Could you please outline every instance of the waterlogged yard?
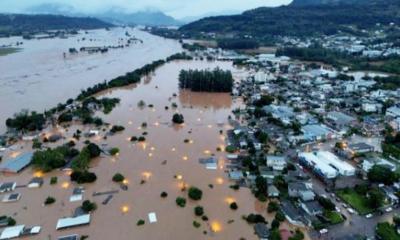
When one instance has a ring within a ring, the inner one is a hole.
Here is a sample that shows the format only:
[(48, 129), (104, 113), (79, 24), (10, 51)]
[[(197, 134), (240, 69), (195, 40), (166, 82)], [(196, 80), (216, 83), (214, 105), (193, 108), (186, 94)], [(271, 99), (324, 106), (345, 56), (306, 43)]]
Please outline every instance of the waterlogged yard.
[(343, 222), (344, 220), (341, 214), (337, 212), (333, 211), (326, 211), (324, 214), (325, 217), (329, 220), (332, 225), (335, 225)]
[(343, 189), (345, 190), (341, 190), (337, 191), (337, 195), (348, 204), (356, 210), (359, 214), (364, 215), (373, 212), (373, 208), (369, 207), (368, 199), (364, 196), (351, 189)]

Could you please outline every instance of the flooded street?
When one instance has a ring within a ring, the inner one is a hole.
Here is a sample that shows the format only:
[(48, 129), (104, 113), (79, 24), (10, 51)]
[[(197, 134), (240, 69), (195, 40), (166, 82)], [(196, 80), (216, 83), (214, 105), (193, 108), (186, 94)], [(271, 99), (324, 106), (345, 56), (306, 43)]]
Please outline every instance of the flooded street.
[[(66, 39), (56, 38), (57, 39), (24, 40), (20, 37), (0, 38), (0, 46), (24, 42), (20, 51), (0, 58), (0, 133), (5, 131), (5, 120), (22, 109), (41, 111), (56, 106), (59, 102), (64, 102), (69, 98), (74, 98), (83, 89), (105, 80), (109, 80), (140, 67), (154, 60), (162, 59), (181, 50), (180, 44), (176, 41), (161, 38), (136, 29), (128, 28), (114, 28), (109, 31), (103, 30), (91, 30), (86, 33), (82, 31), (78, 35), (74, 35)], [(68, 50), (75, 47), (78, 51), (82, 47), (98, 47), (124, 45), (128, 39), (134, 37), (143, 41), (131, 44), (127, 47), (115, 49), (111, 49), (106, 53), (96, 53), (90, 54), (83, 52), (71, 55)], [(67, 53), (65, 59), (63, 53)]]
[[(0, 212), (14, 217), (19, 224), (43, 226), (41, 234), (29, 239), (54, 239), (63, 235), (74, 234), (89, 235), (89, 239), (205, 239), (256, 239), (253, 228), (243, 220), (241, 216), (253, 213), (263, 214), (270, 223), (272, 218), (266, 215), (266, 203), (258, 203), (247, 187), (235, 191), (228, 186), (235, 184), (227, 179), (225, 153), (216, 151), (217, 147), (224, 148), (225, 135), (219, 133), (230, 128), (227, 120), (233, 109), (243, 106), (240, 99), (232, 99), (230, 95), (225, 93), (195, 93), (187, 91), (180, 91), (178, 87), (178, 74), (181, 69), (202, 69), (218, 67), (232, 70), (236, 80), (242, 79), (247, 73), (243, 70), (235, 69), (230, 62), (182, 61), (175, 61), (160, 67), (153, 75), (143, 79), (141, 84), (104, 92), (98, 96), (116, 97), (121, 99), (121, 103), (108, 115), (99, 114), (107, 123), (123, 125), (126, 129), (121, 133), (103, 139), (104, 132), (90, 140), (107, 149), (114, 147), (120, 148), (120, 153), (117, 157), (103, 156), (93, 161), (91, 171), (96, 173), (99, 179), (93, 184), (86, 184), (84, 198), (97, 202), (98, 208), (93, 214), (90, 225), (56, 232), (55, 226), (58, 218), (71, 216), (81, 202), (69, 202), (73, 187), (66, 172), (55, 171), (44, 176), (45, 184), (39, 189), (18, 188), (16, 191), (22, 194), (21, 200), (15, 203), (0, 204)], [(36, 173), (30, 168), (16, 176), (1, 176), (1, 181), (17, 181), (18, 185), (26, 184)], [(198, 201), (189, 200), (186, 192), (181, 191), (183, 186), (195, 186), (203, 190), (203, 198)], [(199, 158), (210, 157), (213, 153), (218, 159), (218, 170), (208, 170), (198, 162)], [(110, 180), (117, 171), (126, 177), (129, 189), (125, 191), (120, 189), (119, 185)], [(60, 127), (65, 136), (64, 143), (68, 142), (77, 128), (87, 132), (92, 128), (75, 125), (65, 129)], [(93, 192), (101, 192), (119, 190), (107, 205), (102, 204), (108, 195), (92, 196)], [(182, 126), (176, 126), (171, 123), (172, 115), (176, 112), (183, 114), (185, 122)], [(209, 221), (204, 221), (194, 215), (194, 206), (202, 205)], [(141, 136), (143, 132), (147, 132), (145, 143), (132, 143), (128, 140), (133, 136)], [(187, 201), (186, 207), (181, 208), (176, 205), (175, 200), (179, 196), (185, 197)], [(42, 206), (47, 196), (54, 196), (57, 201), (52, 206)], [(156, 213), (158, 222), (150, 224), (147, 215), (152, 212)], [(49, 185), (50, 176), (59, 176), (57, 185)], [(229, 209), (229, 204), (234, 201), (240, 207), (236, 210)], [(15, 149), (24, 152), (30, 150), (31, 143), (26, 143), (23, 149)], [(140, 108), (137, 103), (142, 100), (151, 107)], [(135, 226), (139, 219), (145, 220), (145, 226)], [(198, 229), (193, 226), (193, 220), (202, 224)], [(169, 193), (167, 198), (159, 197), (162, 191)], [(82, 138), (78, 144), (80, 147), (86, 139)], [(148, 127), (141, 127), (145, 121)]]

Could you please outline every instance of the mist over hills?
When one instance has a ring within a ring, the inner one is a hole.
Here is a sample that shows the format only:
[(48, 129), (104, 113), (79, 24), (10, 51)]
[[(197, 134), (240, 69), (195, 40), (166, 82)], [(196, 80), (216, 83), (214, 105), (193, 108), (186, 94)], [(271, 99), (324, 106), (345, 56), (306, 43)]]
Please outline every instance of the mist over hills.
[(59, 15), (39, 14), (35, 15), (21, 14), (0, 14), (0, 35), (6, 35), (4, 36), (15, 35), (21, 35), (26, 32), (34, 32), (51, 30), (70, 29), (95, 29), (102, 28), (111, 27), (114, 25), (107, 23), (95, 18), (85, 17), (71, 17)]
[(77, 16), (81, 17), (86, 16), (94, 17), (113, 24), (134, 25), (160, 26), (183, 25), (184, 22), (179, 21), (170, 16), (169, 16), (162, 12), (154, 9), (150, 10), (145, 10), (134, 12), (126, 12), (124, 9), (116, 7), (110, 8), (98, 13), (92, 13), (90, 14), (82, 12), (67, 4), (51, 3), (42, 4), (33, 6), (26, 9), (26, 13), (37, 14), (49, 14), (69, 16)]

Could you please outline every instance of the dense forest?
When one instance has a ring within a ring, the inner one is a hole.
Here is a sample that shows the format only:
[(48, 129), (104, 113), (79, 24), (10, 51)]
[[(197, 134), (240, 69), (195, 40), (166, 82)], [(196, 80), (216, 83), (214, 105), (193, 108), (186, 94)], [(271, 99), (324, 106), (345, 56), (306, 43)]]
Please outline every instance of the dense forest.
[[(360, 29), (371, 29), (375, 27), (377, 23), (387, 25), (391, 23), (400, 24), (400, 1), (396, 0), (374, 0), (370, 1), (360, 1), (360, 4), (321, 4), (301, 5), (297, 4), (272, 8), (267, 7), (263, 7), (248, 11), (238, 15), (210, 17), (185, 25), (179, 29), (179, 33), (183, 34), (187, 37), (195, 37), (202, 33), (214, 33), (218, 36), (233, 36), (233, 38), (240, 38), (248, 34), (261, 42), (265, 39), (269, 40), (273, 36), (313, 36), (321, 34), (331, 35), (340, 32), (358, 33)], [(301, 0), (295, 2), (301, 2)]]
[(183, 89), (189, 89), (193, 91), (216, 92), (231, 92), (233, 85), (233, 79), (231, 71), (225, 71), (218, 68), (213, 69), (215, 70), (181, 70), (179, 77), (179, 87)]
[(95, 29), (99, 28), (112, 27), (113, 25), (102, 21), (95, 18), (90, 18), (70, 17), (55, 15), (37, 15), (15, 14), (0, 14), (0, 34), (5, 35), (21, 35), (25, 32), (34, 32), (51, 30), (74, 29)]

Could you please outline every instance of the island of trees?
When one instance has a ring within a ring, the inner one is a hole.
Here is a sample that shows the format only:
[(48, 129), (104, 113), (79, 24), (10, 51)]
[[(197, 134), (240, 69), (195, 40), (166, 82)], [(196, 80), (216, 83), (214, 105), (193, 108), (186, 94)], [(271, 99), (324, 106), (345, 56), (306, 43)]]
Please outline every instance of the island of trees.
[(208, 92), (231, 92), (233, 87), (234, 80), (232, 74), (229, 70), (225, 71), (218, 68), (213, 69), (215, 70), (181, 70), (179, 77), (179, 87), (183, 89), (188, 89), (199, 92), (201, 91)]

